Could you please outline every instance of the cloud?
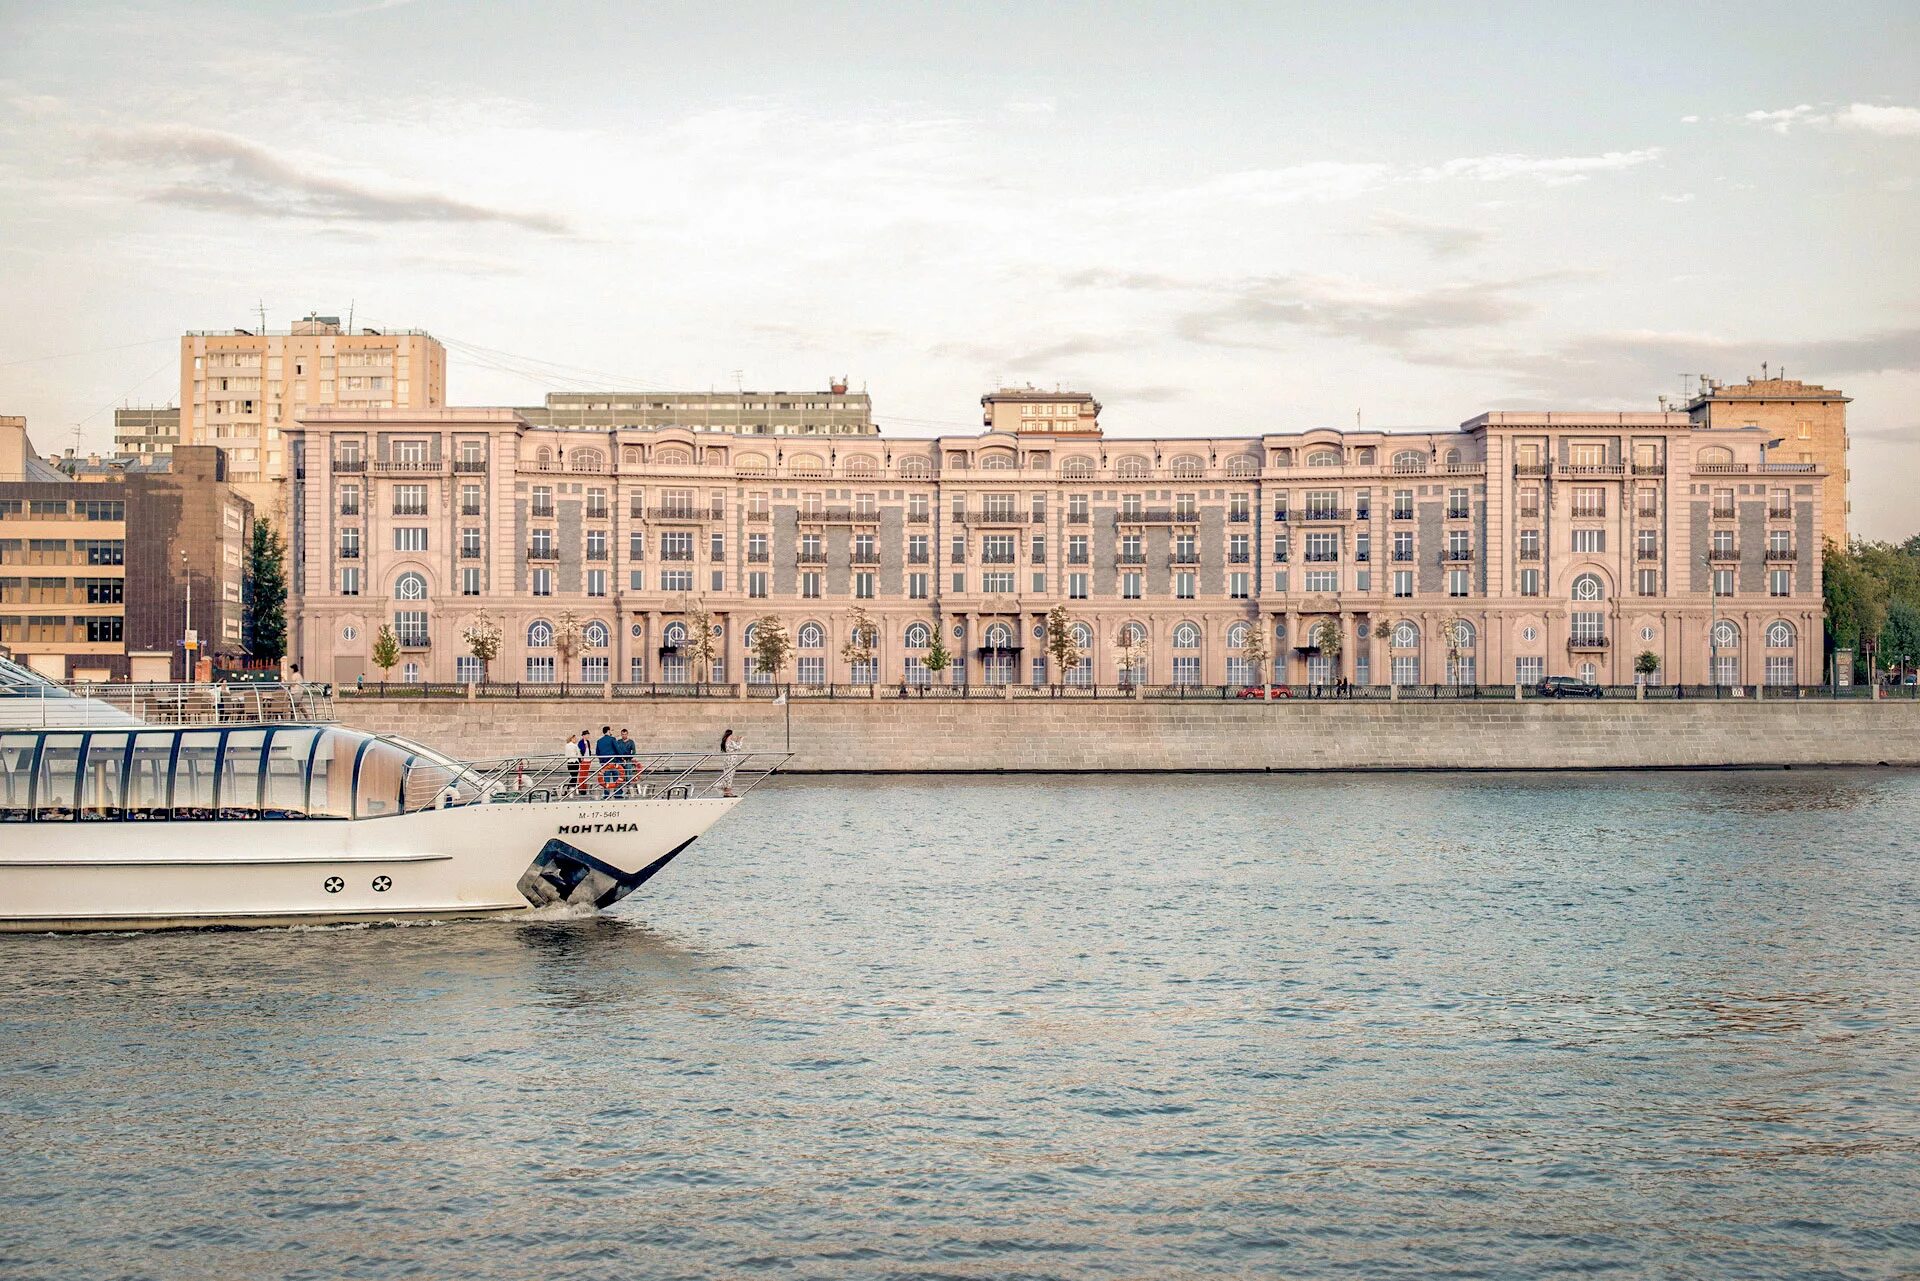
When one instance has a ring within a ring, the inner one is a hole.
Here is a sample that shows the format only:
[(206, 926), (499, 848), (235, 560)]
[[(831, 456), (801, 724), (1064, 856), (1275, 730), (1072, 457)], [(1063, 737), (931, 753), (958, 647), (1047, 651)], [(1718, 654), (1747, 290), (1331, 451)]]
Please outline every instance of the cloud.
[(1665, 203), (1680, 204), (1692, 203), (1696, 198), (1695, 193), (1687, 192), (1670, 195), (1663, 195), (1658, 198)]
[(1834, 127), (1889, 137), (1920, 137), (1920, 109), (1910, 107), (1888, 106), (1854, 103), (1833, 115), (1831, 119)]
[(1747, 122), (1762, 126), (1784, 135), (1801, 126), (1864, 133), (1887, 138), (1920, 138), (1920, 108), (1855, 103), (1836, 109), (1820, 108), (1804, 103), (1789, 108), (1749, 111), (1740, 118)]
[(555, 235), (567, 234), (567, 225), (552, 215), (483, 206), (438, 193), (382, 190), (330, 174), (308, 170), (258, 144), (232, 134), (182, 125), (124, 127), (98, 135), (101, 154), (172, 179), (149, 193), (152, 199), (175, 206), (260, 218), (284, 218), (393, 224), (410, 223), (502, 224)]
[(1357, 340), (1402, 352), (1419, 337), (1436, 332), (1501, 325), (1531, 313), (1534, 305), (1518, 295), (1523, 289), (1552, 277), (1457, 282), (1419, 289), (1393, 289), (1351, 280), (1320, 277), (1269, 276), (1214, 290), (1211, 299), (1177, 317), (1176, 329), (1187, 341), (1214, 346), (1266, 349), (1283, 346), (1283, 333), (1299, 331)]
[(1502, 154), (1454, 159), (1421, 171), (1420, 176), (1429, 180), (1446, 179), (1466, 179), (1478, 181), (1501, 181), (1517, 178), (1532, 178), (1552, 186), (1585, 181), (1594, 174), (1619, 171), (1654, 162), (1662, 155), (1662, 148), (1652, 147), (1628, 151), (1610, 151), (1598, 155), (1555, 157), (1537, 157), (1518, 154)]
[(1696, 114), (1690, 114), (1680, 117), (1680, 122), (1684, 124), (1691, 124), (1700, 123), (1701, 117)]
[(1396, 211), (1388, 210), (1373, 215), (1372, 224), (1379, 232), (1401, 236), (1419, 243), (1437, 258), (1455, 257), (1483, 247), (1491, 240), (1491, 233), (1485, 229), (1433, 221)]

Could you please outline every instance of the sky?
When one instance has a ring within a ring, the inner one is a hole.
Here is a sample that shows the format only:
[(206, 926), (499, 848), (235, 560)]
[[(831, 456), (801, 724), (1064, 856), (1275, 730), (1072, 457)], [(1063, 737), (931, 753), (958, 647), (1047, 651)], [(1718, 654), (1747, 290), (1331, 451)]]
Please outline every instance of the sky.
[(0, 413), (24, 413), (41, 448), (110, 448), (112, 407), (175, 400), (179, 333), (350, 312), (356, 325), (424, 328), (448, 344), (453, 404), (537, 404), (550, 389), (813, 389), (846, 374), (895, 436), (978, 429), (980, 394), (1007, 383), (1093, 391), (1110, 434), (1222, 435), (1337, 425), (1446, 427), (1491, 408), (1656, 408), (1702, 374), (1737, 382), (1767, 366), (1852, 395), (1854, 533), (1904, 539), (1920, 522), (1920, 5), (1074, 4), (464, 4), (451, 0), (94, 4), (0, 3)]

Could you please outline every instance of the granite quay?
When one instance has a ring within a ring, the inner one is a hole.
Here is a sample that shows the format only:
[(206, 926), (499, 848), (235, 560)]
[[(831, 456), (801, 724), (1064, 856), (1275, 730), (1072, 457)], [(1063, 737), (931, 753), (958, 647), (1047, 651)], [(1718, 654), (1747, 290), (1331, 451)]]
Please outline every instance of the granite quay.
[(1753, 698), (1571, 701), (1517, 700), (1507, 697), (1288, 700), (1265, 704), (1216, 698), (797, 698), (783, 705), (764, 699), (708, 698), (557, 697), (499, 700), (361, 695), (340, 700), (340, 717), (354, 727), (399, 735), (466, 756), (496, 757), (553, 752), (580, 730), (608, 724), (631, 731), (642, 753), (705, 744), (732, 727), (750, 750), (779, 750), (792, 732), (793, 769), (804, 772), (985, 772), (1479, 770), (1860, 765), (1920, 766), (1920, 703), (1909, 699)]

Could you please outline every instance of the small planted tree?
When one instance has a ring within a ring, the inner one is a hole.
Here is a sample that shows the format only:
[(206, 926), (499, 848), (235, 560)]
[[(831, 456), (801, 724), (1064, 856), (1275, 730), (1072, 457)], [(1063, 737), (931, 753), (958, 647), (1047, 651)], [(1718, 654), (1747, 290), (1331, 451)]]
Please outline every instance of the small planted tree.
[(261, 518), (254, 523), (246, 561), (244, 581), (245, 631), (254, 658), (278, 661), (285, 657), (287, 633), (286, 614), (287, 584), (285, 570), (285, 544), (269, 519)]
[(1124, 624), (1117, 635), (1116, 644), (1116, 664), (1122, 676), (1122, 684), (1130, 686), (1139, 682), (1138, 676), (1146, 670), (1150, 657), (1150, 643), (1145, 631), (1132, 624)]
[(502, 627), (487, 614), (481, 613), (471, 620), (462, 631), (462, 639), (480, 666), (479, 684), (488, 681), (490, 663), (498, 657), (503, 637)]
[(1634, 660), (1634, 671), (1643, 684), (1655, 684), (1654, 678), (1660, 670), (1660, 656), (1652, 650), (1646, 650), (1639, 653)]
[(718, 649), (713, 633), (714, 623), (712, 614), (696, 598), (688, 597), (681, 602), (687, 638), (680, 651), (688, 664), (696, 686), (708, 683), (712, 677), (712, 666), (718, 655)]
[(766, 675), (777, 683), (791, 659), (793, 651), (792, 640), (783, 623), (775, 616), (770, 614), (757, 619), (753, 625), (752, 655), (755, 671)]
[(876, 675), (872, 665), (879, 641), (879, 629), (863, 607), (856, 606), (849, 612), (847, 638), (841, 649), (841, 656), (856, 676), (855, 683), (874, 684)]
[(945, 645), (941, 628), (937, 624), (933, 629), (930, 643), (923, 660), (923, 664), (933, 679), (938, 679), (940, 675), (952, 666), (953, 656)]
[(1246, 642), (1242, 648), (1242, 657), (1251, 669), (1255, 683), (1261, 684), (1263, 697), (1270, 692), (1270, 682), (1265, 679), (1265, 667), (1271, 656), (1265, 619), (1256, 618), (1249, 629)]
[(390, 624), (382, 622), (374, 640), (371, 653), (372, 662), (381, 670), (383, 683), (387, 680), (391, 670), (399, 662), (400, 652), (398, 640)]
[(1068, 673), (1078, 668), (1083, 656), (1067, 608), (1063, 605), (1056, 605), (1049, 612), (1046, 619), (1046, 648), (1055, 666), (1056, 686), (1064, 682)]
[(1324, 619), (1316, 625), (1313, 633), (1314, 641), (1319, 653), (1328, 660), (1330, 673), (1336, 677), (1340, 674), (1340, 663), (1343, 646), (1343, 636), (1338, 623), (1332, 619)]
[(570, 610), (563, 610), (557, 617), (554, 629), (553, 646), (556, 652), (560, 669), (559, 677), (563, 686), (570, 683), (574, 657), (580, 652), (582, 641), (582, 630), (579, 617)]

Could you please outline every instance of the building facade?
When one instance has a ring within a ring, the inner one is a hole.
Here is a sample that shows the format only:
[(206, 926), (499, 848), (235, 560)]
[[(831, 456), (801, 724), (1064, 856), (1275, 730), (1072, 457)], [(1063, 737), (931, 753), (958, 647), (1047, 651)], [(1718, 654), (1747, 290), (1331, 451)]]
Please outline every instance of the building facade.
[(180, 410), (175, 407), (127, 407), (114, 410), (114, 451), (117, 456), (127, 458), (143, 458), (168, 455), (179, 442)]
[(1847, 494), (1850, 478), (1846, 408), (1851, 399), (1837, 391), (1782, 376), (1764, 377), (1736, 385), (1706, 380), (1700, 392), (1687, 406), (1695, 422), (1713, 429), (1742, 428), (1762, 434), (1767, 444), (1765, 457), (1772, 461), (1815, 465), (1823, 475), (1823, 518), (1820, 530), (1821, 538), (1843, 548), (1848, 544), (1851, 507)]
[(424, 331), (362, 329), (356, 334), (343, 329), (338, 317), (310, 315), (283, 332), (234, 330), (190, 332), (181, 339), (178, 439), (189, 444), (219, 446), (227, 455), (230, 477), (265, 516), (282, 516), (287, 462), (284, 434), (307, 409), (336, 405), (358, 410), (426, 408), (446, 403), (446, 360), (444, 347)]
[(186, 631), (194, 629), (200, 655), (243, 653), (245, 555), (251, 532), (251, 506), (225, 482), (221, 451), (210, 447), (180, 447), (160, 467), (82, 472), (77, 479), (55, 469), (35, 480), (0, 481), (0, 646), (36, 670), (57, 679), (126, 680), (187, 680)]
[[(1630, 685), (1637, 655), (1652, 652), (1665, 682), (1792, 683), (1822, 680), (1820, 547), (1826, 474), (1817, 463), (1772, 461), (1761, 430), (1705, 424), (1686, 413), (1485, 413), (1450, 431), (1407, 433), (1323, 430), (1228, 438), (1112, 439), (1101, 433), (1091, 396), (1027, 391), (986, 396), (987, 431), (928, 439), (792, 439), (686, 429), (535, 427), (512, 409), (314, 410), (293, 428), (295, 656), (312, 676), (377, 679), (370, 648), (381, 625), (393, 626), (402, 652), (391, 679), (451, 681), (479, 675), (459, 636), (484, 611), (507, 632), (493, 680), (688, 680), (686, 617), (690, 605), (713, 616), (716, 682), (750, 680), (750, 625), (777, 616), (797, 642), (789, 679), (840, 683), (917, 681), (1243, 684), (1267, 673), (1284, 682), (1507, 684), (1559, 673)], [(1070, 671), (1055, 671), (1043, 641), (1045, 616), (1065, 605), (1086, 657)], [(878, 629), (871, 661), (845, 650), (856, 609)], [(940, 676), (925, 667), (935, 632), (956, 662)], [(570, 616), (583, 640), (569, 661), (553, 642)]]
[(739, 435), (876, 435), (879, 430), (873, 419), (870, 397), (864, 392), (850, 392), (846, 381), (833, 381), (827, 390), (816, 392), (573, 392), (548, 394), (542, 407), (519, 407), (515, 412), (532, 426), (576, 428), (672, 428)]

